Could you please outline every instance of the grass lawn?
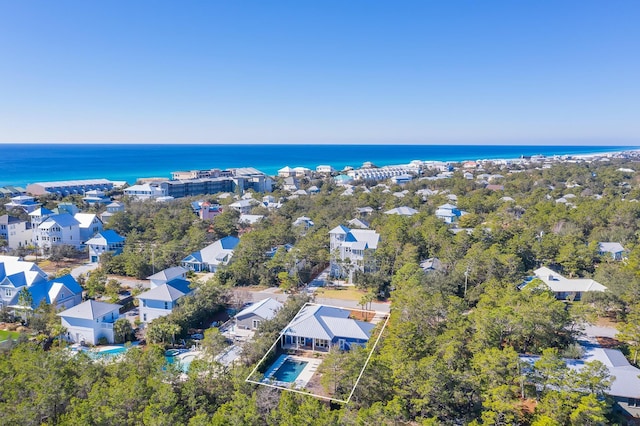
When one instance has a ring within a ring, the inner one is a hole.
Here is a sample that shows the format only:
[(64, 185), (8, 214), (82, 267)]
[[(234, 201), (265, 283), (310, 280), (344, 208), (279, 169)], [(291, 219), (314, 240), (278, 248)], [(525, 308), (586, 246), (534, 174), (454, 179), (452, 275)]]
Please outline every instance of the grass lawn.
[(334, 289), (323, 288), (319, 288), (316, 292), (317, 296), (321, 297), (337, 299), (343, 300), (358, 301), (367, 293), (352, 287), (348, 288)]
[(0, 331), (0, 341), (3, 341), (8, 339), (9, 338), (16, 339), (19, 337), (20, 333), (16, 332), (1, 330)]

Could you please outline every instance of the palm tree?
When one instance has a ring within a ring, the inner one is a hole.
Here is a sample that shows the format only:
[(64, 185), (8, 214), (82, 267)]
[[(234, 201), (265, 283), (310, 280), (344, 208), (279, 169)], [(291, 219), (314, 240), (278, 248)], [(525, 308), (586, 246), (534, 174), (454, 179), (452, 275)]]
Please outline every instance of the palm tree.
[(25, 314), (27, 323), (29, 323), (29, 316), (31, 312), (33, 303), (33, 298), (31, 294), (28, 290), (26, 286), (20, 290), (18, 297), (18, 304), (26, 311)]

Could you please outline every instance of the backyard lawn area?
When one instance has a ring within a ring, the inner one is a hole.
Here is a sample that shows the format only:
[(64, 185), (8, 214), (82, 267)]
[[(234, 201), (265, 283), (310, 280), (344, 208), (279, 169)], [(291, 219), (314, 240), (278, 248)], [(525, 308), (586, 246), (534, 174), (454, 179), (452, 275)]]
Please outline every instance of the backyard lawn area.
[(16, 332), (1, 330), (0, 331), (0, 341), (3, 341), (9, 339), (9, 338), (16, 339), (19, 337), (20, 333)]
[(333, 289), (325, 288), (320, 288), (316, 290), (316, 294), (321, 297), (337, 299), (344, 300), (356, 301), (360, 301), (362, 297), (367, 293), (357, 289), (353, 287), (348, 287), (346, 288), (337, 288)]

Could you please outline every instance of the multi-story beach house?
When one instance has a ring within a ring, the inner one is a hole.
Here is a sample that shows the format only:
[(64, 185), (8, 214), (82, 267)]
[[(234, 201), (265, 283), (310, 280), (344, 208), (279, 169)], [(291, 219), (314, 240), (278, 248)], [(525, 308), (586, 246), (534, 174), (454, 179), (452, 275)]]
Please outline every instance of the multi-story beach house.
[(121, 236), (113, 230), (104, 230), (97, 233), (91, 238), (85, 242), (89, 250), (89, 262), (99, 262), (102, 255), (108, 252), (117, 255), (122, 253), (125, 241), (125, 238)]
[(80, 236), (80, 222), (68, 213), (62, 214), (54, 214), (49, 216), (38, 225), (34, 232), (34, 244), (41, 249), (49, 249), (53, 246), (58, 245), (70, 245), (79, 248), (82, 244), (82, 240)]
[(123, 203), (115, 201), (106, 206), (106, 211), (102, 213), (100, 217), (103, 223), (107, 223), (107, 222), (115, 213), (119, 212), (123, 212), (125, 211), (125, 207), (124, 203)]
[(32, 239), (32, 232), (31, 223), (14, 216), (2, 215), (0, 218), (0, 239), (3, 239), (7, 241), (7, 247), (11, 249), (17, 249), (21, 247), (25, 247), (31, 243)]
[(96, 214), (90, 213), (78, 213), (73, 216), (79, 222), (80, 238), (83, 244), (93, 236), (97, 233), (103, 230), (103, 225), (102, 221), (98, 218)]
[(373, 230), (365, 229), (350, 229), (342, 225), (340, 225), (330, 231), (330, 272), (333, 277), (342, 278), (347, 278), (351, 282), (354, 271), (370, 272), (375, 271), (377, 267), (373, 254), (377, 248), (381, 235)]
[(10, 211), (13, 209), (19, 209), (23, 211), (28, 214), (39, 208), (41, 204), (35, 201), (34, 197), (29, 196), (25, 195), (20, 195), (12, 197), (10, 203), (5, 203), (5, 210)]
[[(36, 308), (43, 300), (61, 309), (69, 308), (81, 302), (82, 289), (75, 279), (70, 274), (49, 280), (47, 274), (34, 263), (21, 260), (17, 257), (9, 256), (0, 256), (0, 308), (7, 308), (19, 310)], [(24, 288), (29, 292), (31, 300), (31, 306), (24, 306), (24, 300), (20, 300), (20, 293)]]
[(131, 197), (138, 200), (154, 199), (162, 197), (166, 197), (168, 194), (166, 188), (164, 188), (157, 183), (146, 183), (144, 184), (134, 185), (128, 188), (124, 189), (124, 195)]
[(147, 323), (152, 321), (157, 318), (168, 315), (176, 305), (179, 299), (191, 293), (190, 283), (186, 279), (187, 270), (181, 267), (171, 267), (149, 277), (150, 283), (150, 289), (135, 297), (139, 300), (139, 309), (140, 321)]
[(61, 319), (62, 326), (67, 329), (66, 340), (77, 343), (97, 344), (101, 338), (105, 338), (108, 343), (114, 343), (114, 332), (113, 328), (114, 324), (120, 317), (119, 311), (121, 306), (117, 304), (106, 303), (93, 300), (89, 300), (57, 314)]

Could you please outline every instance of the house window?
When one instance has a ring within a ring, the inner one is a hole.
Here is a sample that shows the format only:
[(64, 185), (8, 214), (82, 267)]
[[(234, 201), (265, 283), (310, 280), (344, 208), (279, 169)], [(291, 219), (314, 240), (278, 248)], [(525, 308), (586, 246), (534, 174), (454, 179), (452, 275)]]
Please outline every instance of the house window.
[(147, 315), (145, 312), (143, 315), (143, 321), (146, 322), (147, 320)]
[(256, 319), (252, 320), (252, 328), (257, 329), (261, 321), (259, 320), (254, 320)]
[(164, 302), (164, 309), (169, 309), (168, 302)]
[(628, 405), (631, 407), (640, 407), (640, 399), (632, 398), (628, 398)]
[(327, 348), (328, 346), (328, 341), (324, 339), (316, 339), (315, 342), (315, 347), (318, 348)]
[(7, 288), (6, 290), (5, 288), (5, 296), (10, 297), (12, 296), (12, 290)]

